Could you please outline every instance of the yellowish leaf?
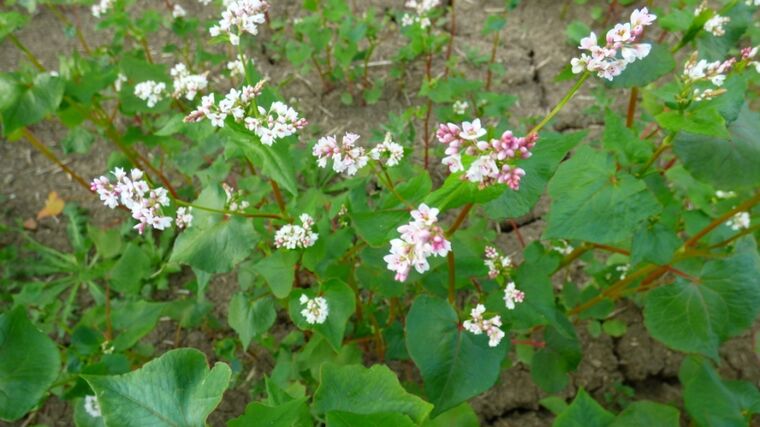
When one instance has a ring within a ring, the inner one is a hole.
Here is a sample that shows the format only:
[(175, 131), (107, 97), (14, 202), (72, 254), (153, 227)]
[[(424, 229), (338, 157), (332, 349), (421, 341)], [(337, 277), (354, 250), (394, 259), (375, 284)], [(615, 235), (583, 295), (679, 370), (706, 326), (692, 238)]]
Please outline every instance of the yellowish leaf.
[(50, 192), (43, 208), (39, 211), (37, 215), (37, 219), (40, 219), (48, 217), (54, 217), (60, 214), (64, 207), (65, 203), (63, 199), (55, 192)]

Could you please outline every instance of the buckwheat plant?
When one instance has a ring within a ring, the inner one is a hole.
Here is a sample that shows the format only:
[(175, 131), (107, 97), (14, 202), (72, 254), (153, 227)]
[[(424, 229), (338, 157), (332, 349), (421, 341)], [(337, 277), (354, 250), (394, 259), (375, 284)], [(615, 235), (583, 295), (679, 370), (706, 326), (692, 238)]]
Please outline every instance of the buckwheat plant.
[[(525, 423), (532, 417), (552, 426), (746, 426), (758, 424), (760, 376), (750, 366), (760, 306), (760, 191), (760, 68), (757, 0), (648, 2), (614, 1), (519, 2), (298, 0), (38, 1), (6, 1), (0, 13), (0, 40), (7, 62), (0, 73), (0, 124), (5, 172), (0, 268), (0, 424), (23, 425), (52, 419), (73, 426), (434, 426)], [(518, 393), (527, 400), (518, 415), (492, 396)], [(647, 390), (664, 379), (671, 392), (666, 399)], [(634, 362), (651, 353), (668, 362), (665, 370), (654, 361)], [(613, 345), (607, 357), (590, 357)]]

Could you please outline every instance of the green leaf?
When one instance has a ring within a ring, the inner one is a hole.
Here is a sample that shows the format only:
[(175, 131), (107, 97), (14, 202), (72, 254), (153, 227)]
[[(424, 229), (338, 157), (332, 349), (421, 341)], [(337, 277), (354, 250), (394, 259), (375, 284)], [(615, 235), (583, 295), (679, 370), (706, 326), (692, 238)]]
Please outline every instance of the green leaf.
[(306, 402), (307, 398), (300, 398), (275, 406), (271, 406), (258, 402), (249, 403), (246, 407), (245, 412), (241, 416), (231, 420), (227, 424), (228, 427), (247, 427), (251, 426), (272, 427), (309, 427), (313, 425), (312, 419)]
[(199, 270), (210, 273), (217, 273), (230, 271), (235, 265), (247, 257), (254, 248), (257, 238), (250, 221), (239, 218), (230, 218), (205, 229), (193, 226), (182, 232), (175, 242), (170, 261), (189, 265)]
[(28, 21), (28, 16), (15, 12), (5, 12), (0, 14), (0, 41), (18, 29), (24, 27)]
[(238, 333), (244, 349), (247, 349), (250, 343), (253, 338), (266, 332), (273, 324), (276, 317), (276, 313), (273, 301), (270, 297), (259, 298), (252, 302), (248, 299), (244, 293), (236, 293), (230, 300), (228, 311), (228, 322), (231, 328)]
[(553, 424), (553, 427), (608, 427), (614, 418), (613, 414), (607, 411), (594, 400), (585, 390), (581, 389), (571, 404), (558, 416)]
[(697, 110), (685, 112), (685, 113), (671, 110), (658, 114), (655, 118), (658, 124), (664, 128), (673, 132), (684, 132), (694, 134), (725, 138), (730, 136), (729, 132), (726, 127), (725, 119), (716, 108), (702, 108)]
[(358, 235), (372, 247), (383, 247), (388, 246), (392, 235), (396, 234), (396, 228), (410, 219), (409, 213), (405, 210), (396, 210), (392, 211), (352, 212), (351, 215), (352, 223)]
[(531, 363), (531, 378), (544, 390), (551, 393), (560, 391), (566, 387), (569, 380), (568, 373), (574, 370), (580, 362), (582, 356), (580, 344), (576, 333), (567, 320), (568, 324), (560, 327), (550, 326), (545, 329), (544, 338), (547, 346), (536, 352)]
[(642, 223), (636, 231), (633, 236), (631, 252), (631, 265), (637, 265), (642, 262), (649, 262), (660, 265), (665, 265), (671, 261), (675, 252), (683, 243), (672, 229), (659, 222), (654, 224)]
[(317, 296), (305, 291), (294, 292), (289, 302), (289, 311), (291, 318), (298, 328), (316, 330), (320, 335), (324, 336), (334, 350), (339, 351), (341, 347), (347, 323), (349, 319), (353, 314), (356, 308), (355, 296), (353, 290), (345, 283), (336, 279), (331, 279), (320, 286), (320, 295), (327, 300), (329, 314), (323, 324), (309, 324), (301, 313), (304, 307), (299, 300), (300, 296), (304, 294), (311, 298)]
[(175, 349), (145, 364), (142, 368), (126, 374), (110, 376), (82, 375), (96, 393), (106, 425), (133, 426), (195, 426), (203, 427), (208, 416), (219, 403), (230, 379), (231, 373), (230, 367), (223, 363), (216, 363), (213, 369), (209, 370), (205, 355), (196, 349)]
[(353, 427), (357, 426), (368, 427), (414, 427), (418, 425), (411, 420), (408, 416), (392, 412), (368, 414), (357, 414), (339, 411), (332, 411), (327, 413), (327, 427)]
[(644, 313), (645, 324), (651, 335), (669, 347), (679, 351), (701, 353), (717, 359), (720, 343), (750, 327), (760, 311), (760, 261), (754, 241), (750, 236), (739, 241), (735, 254), (730, 257), (705, 263), (698, 277), (700, 283), (693, 283), (680, 277), (672, 284), (651, 290), (646, 297)]
[(745, 105), (740, 112), (737, 120), (729, 124), (730, 137), (726, 139), (680, 132), (674, 140), (674, 152), (690, 173), (698, 179), (711, 183), (720, 188), (757, 187), (760, 183), (760, 170), (757, 166), (760, 162), (760, 114), (752, 111)]
[(678, 427), (680, 424), (679, 419), (680, 415), (678, 410), (674, 407), (653, 402), (647, 401), (638, 401), (631, 404), (615, 418), (610, 427)]
[(432, 408), (431, 404), (408, 392), (402, 387), (394, 373), (384, 365), (375, 365), (369, 368), (357, 365), (338, 366), (331, 363), (325, 363), (321, 368), (320, 383), (314, 395), (314, 408), (321, 414), (337, 411), (350, 412), (358, 414), (395, 413), (408, 416), (418, 424), (426, 419)]
[(673, 70), (676, 64), (668, 47), (655, 43), (651, 43), (652, 47), (650, 52), (644, 59), (628, 64), (625, 70), (611, 82), (607, 84), (614, 88), (627, 88), (644, 86), (658, 79)]
[(70, 130), (69, 131), (66, 136), (61, 142), (64, 154), (69, 154), (73, 153), (84, 154), (88, 152), (95, 139), (93, 135), (83, 127), (77, 127)]
[(585, 131), (561, 134), (552, 133), (542, 134), (533, 151), (533, 155), (529, 158), (520, 162), (520, 167), (527, 172), (521, 181), (519, 191), (514, 191), (507, 188), (497, 198), (486, 205), (485, 212), (491, 219), (516, 218), (528, 214), (544, 192), (548, 181), (554, 174), (558, 166), (570, 150), (583, 140), (586, 135)]
[(627, 331), (627, 327), (626, 323), (618, 319), (608, 319), (602, 324), (602, 328), (604, 332), (608, 335), (612, 337), (620, 337), (624, 335)]
[(7, 421), (14, 421), (19, 419), (35, 406), (58, 376), (60, 368), (60, 356), (55, 343), (46, 335), (41, 332), (28, 320), (25, 307), (19, 306), (14, 309), (0, 315), (0, 419)]
[(429, 419), (422, 424), (423, 427), (447, 427), (451, 426), (462, 427), (476, 427), (481, 426), (477, 415), (468, 403), (463, 403), (463, 404), (448, 410), (437, 416), (433, 419)]
[(463, 179), (463, 172), (449, 174), (442, 186), (428, 195), (425, 199), (425, 203), (432, 207), (435, 207), (443, 211), (459, 207), (471, 203), (485, 203), (493, 200), (497, 198), (505, 191), (511, 191), (506, 186), (500, 185), (493, 185), (482, 189), (478, 188), (478, 184)]
[(608, 108), (605, 112), (605, 125), (603, 137), (603, 143), (605, 148), (613, 152), (622, 165), (629, 166), (639, 164), (645, 162), (652, 155), (652, 143), (639, 139), (632, 130), (626, 127), (622, 118), (617, 114)]
[(64, 83), (60, 78), (52, 76), (48, 73), (43, 73), (36, 76), (31, 86), (22, 88), (18, 95), (17, 101), (2, 111), (3, 126), (3, 135), (7, 135), (18, 129), (38, 122), (57, 109), (62, 100), (64, 88)]
[(131, 295), (136, 295), (140, 292), (142, 280), (148, 276), (151, 266), (151, 262), (150, 258), (141, 247), (134, 243), (129, 243), (125, 249), (122, 255), (111, 270), (109, 274), (111, 286), (115, 291)]
[(679, 373), (679, 378), (683, 387), (683, 396), (686, 410), (698, 426), (747, 426), (752, 413), (757, 413), (760, 400), (760, 394), (755, 386), (749, 383), (737, 381), (723, 381), (707, 360), (696, 356), (688, 356), (682, 363)]
[(508, 349), (508, 340), (504, 340), (495, 348), (488, 347), (488, 338), (483, 335), (477, 336), (460, 329), (457, 314), (447, 301), (422, 294), (413, 303), (406, 320), (406, 342), (409, 353), (422, 375), (427, 396), (435, 408), (432, 415), (436, 416), (487, 390), (498, 380), (501, 363)]
[(298, 253), (293, 251), (283, 250), (279, 250), (264, 258), (253, 266), (253, 270), (257, 272), (263, 276), (276, 298), (286, 298), (291, 292), (295, 274), (295, 265), (298, 260)]
[(614, 244), (630, 239), (636, 226), (647, 218), (660, 212), (661, 206), (643, 182), (624, 172), (616, 170), (615, 162), (605, 154), (584, 146), (577, 150), (573, 157), (561, 165), (549, 184), (548, 189), (552, 202), (543, 239), (575, 239), (604, 244)]

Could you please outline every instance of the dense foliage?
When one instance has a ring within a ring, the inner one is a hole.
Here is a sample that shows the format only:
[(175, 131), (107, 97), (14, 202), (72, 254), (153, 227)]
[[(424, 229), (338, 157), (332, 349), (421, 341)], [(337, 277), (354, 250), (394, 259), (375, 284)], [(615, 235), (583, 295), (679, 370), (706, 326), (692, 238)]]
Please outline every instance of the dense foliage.
[[(36, 240), (19, 222), (2, 225), (3, 236), (16, 243), (0, 250), (0, 420), (21, 420), (54, 396), (72, 403), (76, 426), (203, 426), (231, 388), (243, 388), (251, 398), (241, 417), (227, 420), (228, 426), (393, 426), (478, 425), (468, 400), (488, 390), (515, 364), (529, 365), (533, 381), (548, 393), (561, 392), (583, 357), (578, 328), (618, 337), (626, 333), (617, 308), (624, 304), (640, 306), (648, 334), (669, 348), (687, 354), (678, 373), (683, 393), (682, 408), (650, 401), (598, 402), (582, 388), (570, 403), (553, 396), (541, 402), (556, 415), (554, 426), (679, 426), (682, 418), (698, 426), (746, 426), (760, 409), (757, 384), (722, 379), (717, 372), (722, 343), (751, 329), (760, 311), (760, 261), (757, 246), (760, 193), (760, 62), (757, 0), (699, 2), (687, 0), (638, 7), (630, 1), (574, 2), (588, 11), (588, 22), (569, 22), (566, 35), (579, 49), (555, 83), (575, 79), (564, 97), (545, 117), (515, 117), (509, 112), (517, 98), (492, 89), (505, 70), (494, 55), (517, 1), (507, 1), (482, 24), (482, 37), (493, 42), (493, 51), (465, 57), (452, 48), (456, 36), (456, 1), (411, 0), (402, 8), (358, 12), (348, 0), (304, 0), (298, 17), (276, 15), (276, 8), (261, 0), (199, 0), (195, 17), (177, 0), (145, 4), (131, 0), (7, 0), (0, 15), (0, 40), (15, 45), (27, 59), (13, 72), (0, 73), (0, 112), (4, 144), (29, 144), (65, 171), (112, 221), (100, 227), (83, 208), (52, 193), (39, 217), (63, 217), (71, 250), (61, 251)], [(280, 95), (292, 78), (314, 74), (324, 93), (339, 91), (341, 102), (361, 108), (375, 103), (399, 83), (419, 91), (413, 106), (376, 118), (372, 134), (357, 135), (340, 123), (331, 132), (309, 123), (308, 113)], [(18, 36), (38, 8), (60, 18), (78, 50), (61, 54), (57, 70), (47, 69)], [(550, 131), (553, 118), (593, 81), (598, 105), (585, 113), (604, 123), (603, 131)], [(531, 212), (544, 195), (550, 200), (541, 239), (524, 244), (516, 220)], [(175, 328), (173, 347), (191, 330), (207, 338), (204, 346), (157, 351), (152, 333)], [(58, 153), (81, 156), (102, 145), (111, 153), (99, 171), (75, 171)], [(386, 75), (371, 73), (375, 51), (395, 31), (398, 44)], [(35, 126), (45, 120), (61, 123), (68, 133), (53, 149), (35, 135)], [(219, 278), (237, 283), (221, 310), (206, 297)], [(264, 75), (252, 57), (263, 48), (277, 67), (295, 70), (288, 75)], [(523, 245), (519, 253), (506, 253), (498, 239), (501, 224), (509, 224)], [(96, 37), (86, 37), (75, 12), (91, 11)], [(484, 75), (467, 74), (462, 64), (482, 66)], [(150, 40), (164, 31), (159, 56)], [(583, 274), (558, 274), (580, 264)], [(264, 355), (274, 368), (258, 366)]]

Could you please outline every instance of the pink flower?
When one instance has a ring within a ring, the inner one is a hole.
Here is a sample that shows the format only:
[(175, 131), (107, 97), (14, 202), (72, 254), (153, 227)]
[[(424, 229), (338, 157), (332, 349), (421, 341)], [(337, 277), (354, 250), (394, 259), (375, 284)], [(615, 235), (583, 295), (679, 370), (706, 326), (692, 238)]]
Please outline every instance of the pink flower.
[(391, 240), (391, 246), (390, 253), (383, 258), (389, 270), (396, 272), (395, 279), (399, 281), (405, 281), (412, 267), (419, 273), (424, 273), (429, 269), (428, 256), (446, 256), (451, 249), (451, 244), (445, 237), (444, 231), (437, 224), (438, 209), (429, 207), (423, 203), (415, 210), (411, 212), (413, 221), (397, 228), (401, 238)]
[(476, 119), (471, 122), (463, 122), (462, 127), (462, 132), (460, 133), (460, 137), (471, 141), (475, 141), (486, 134), (486, 129), (482, 128), (481, 124), (480, 119)]

